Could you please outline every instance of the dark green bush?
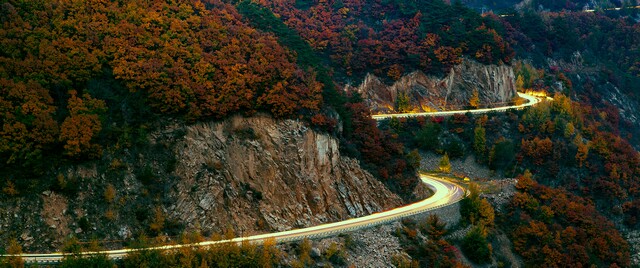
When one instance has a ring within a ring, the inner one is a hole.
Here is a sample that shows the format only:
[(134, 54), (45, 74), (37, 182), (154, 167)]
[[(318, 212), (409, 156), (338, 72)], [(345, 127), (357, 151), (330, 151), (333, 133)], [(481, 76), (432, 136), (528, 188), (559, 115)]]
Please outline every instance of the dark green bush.
[(491, 262), (492, 249), (488, 242), (486, 237), (483, 233), (482, 227), (475, 227), (465, 236), (462, 242), (461, 246), (463, 251), (468, 258), (472, 261), (478, 264), (483, 264)]

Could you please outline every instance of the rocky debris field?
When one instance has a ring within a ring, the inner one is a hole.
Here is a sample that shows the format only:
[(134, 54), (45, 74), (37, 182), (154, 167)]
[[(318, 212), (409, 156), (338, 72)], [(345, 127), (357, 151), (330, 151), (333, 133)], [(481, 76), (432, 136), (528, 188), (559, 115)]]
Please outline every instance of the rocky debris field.
[[(476, 163), (474, 156), (468, 156), (461, 159), (450, 159), (451, 166), (451, 170), (453, 174), (463, 175), (472, 179), (494, 179), (498, 178), (496, 174), (490, 170)], [(420, 154), (422, 159), (421, 162), (421, 168), (425, 170), (432, 171), (438, 170), (439, 163), (443, 156), (432, 152), (421, 152)]]
[[(316, 256), (317, 264), (318, 267), (325, 267), (324, 261), (321, 257), (332, 244), (336, 244), (345, 251), (345, 261), (349, 266), (358, 267), (392, 267), (392, 257), (398, 254), (405, 254), (402, 249), (399, 239), (395, 236), (396, 230), (402, 227), (401, 222), (397, 221), (392, 223), (353, 232), (339, 236), (326, 238), (312, 241), (311, 257)], [(459, 204), (453, 205), (411, 217), (409, 218), (419, 222), (426, 220), (429, 215), (436, 214), (446, 223), (448, 228), (456, 226), (460, 220)], [(469, 231), (464, 229), (450, 233), (446, 239), (460, 239)], [(295, 252), (290, 245), (284, 245), (280, 247), (288, 252)]]
[(640, 266), (640, 230), (623, 230), (621, 233), (625, 238), (628, 242), (631, 247), (631, 263), (637, 266)]
[(391, 258), (402, 251), (398, 238), (392, 235), (398, 227), (400, 229), (400, 223), (396, 222), (395, 223), (365, 230), (351, 234), (352, 239), (355, 245), (353, 250), (349, 251), (347, 258), (347, 262), (357, 267), (383, 267), (391, 265)]

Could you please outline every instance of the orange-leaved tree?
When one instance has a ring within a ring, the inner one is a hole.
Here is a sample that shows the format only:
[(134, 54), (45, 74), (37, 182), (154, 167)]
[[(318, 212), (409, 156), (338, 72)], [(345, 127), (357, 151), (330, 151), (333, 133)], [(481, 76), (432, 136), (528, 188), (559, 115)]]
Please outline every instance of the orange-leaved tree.
[(46, 89), (39, 84), (32, 81), (26, 82), (15, 82), (11, 80), (0, 78), (0, 155), (5, 163), (14, 163), (35, 161), (40, 159), (43, 150), (52, 145), (56, 140), (58, 129), (58, 124), (53, 118), (56, 109), (53, 105), (53, 100)]
[(78, 97), (76, 91), (71, 90), (67, 105), (70, 115), (64, 121), (61, 126), (60, 139), (64, 144), (64, 154), (71, 157), (79, 157), (85, 155), (94, 157), (101, 153), (101, 147), (97, 144), (91, 142), (102, 129), (100, 117), (106, 110), (106, 105), (102, 100), (94, 99), (86, 92), (82, 97)]

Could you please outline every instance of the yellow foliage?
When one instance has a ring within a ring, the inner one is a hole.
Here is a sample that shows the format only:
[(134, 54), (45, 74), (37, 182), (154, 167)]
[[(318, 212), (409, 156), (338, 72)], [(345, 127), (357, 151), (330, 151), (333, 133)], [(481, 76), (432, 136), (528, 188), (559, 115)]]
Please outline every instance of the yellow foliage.
[(154, 216), (153, 220), (150, 224), (149, 228), (153, 231), (155, 232), (159, 232), (164, 228), (165, 218), (164, 212), (163, 212), (161, 207), (156, 207), (154, 210)]
[(451, 166), (448, 155), (446, 152), (445, 154), (442, 158), (439, 163), (439, 168), (440, 172), (446, 173), (450, 173), (451, 171)]
[(480, 104), (479, 93), (477, 89), (475, 89), (472, 94), (472, 98), (471, 96), (469, 103), (470, 101), (470, 106), (473, 108), (478, 108)]
[(15, 196), (19, 194), (19, 192), (15, 188), (15, 184), (11, 181), (7, 181), (6, 186), (2, 188), (2, 192), (7, 195), (10, 196)]
[(109, 203), (113, 203), (114, 199), (115, 199), (116, 191), (115, 187), (111, 184), (108, 184), (105, 190), (104, 195), (105, 200)]

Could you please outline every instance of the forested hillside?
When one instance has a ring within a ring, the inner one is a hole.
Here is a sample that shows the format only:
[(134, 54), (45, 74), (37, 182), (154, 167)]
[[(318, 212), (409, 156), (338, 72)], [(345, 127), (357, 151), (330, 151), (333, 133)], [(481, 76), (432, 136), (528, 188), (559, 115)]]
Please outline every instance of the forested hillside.
[[(394, 119), (381, 127), (399, 135), (399, 139), (409, 146), (442, 154), (455, 159), (474, 156), (477, 162), (498, 173), (497, 177), (517, 177), (516, 192), (496, 216), (496, 227), (488, 227), (483, 236), (496, 245), (497, 229), (508, 233), (515, 251), (522, 256), (525, 264), (533, 266), (561, 266), (571, 262), (573, 266), (583, 266), (588, 264), (629, 266), (630, 250), (620, 231), (638, 230), (638, 211), (640, 155), (626, 140), (608, 131), (611, 126), (591, 107), (573, 102), (561, 94), (555, 94), (553, 102), (541, 104), (525, 111), (517, 111), (501, 114), (474, 116), (464, 115), (447, 118)], [(483, 259), (489, 263), (491, 253)]]
[[(239, 150), (268, 137), (274, 132), (228, 123), (234, 115), (258, 118), (262, 116), (274, 117), (276, 121), (258, 127), (286, 130), (295, 119), (300, 128), (286, 134), (295, 137), (320, 137), (317, 153), (323, 159), (332, 159), (331, 167), (318, 164), (318, 178), (331, 173), (329, 188), (342, 187), (365, 177), (376, 178), (408, 201), (419, 197), (412, 194), (416, 184), (415, 161), (409, 163), (402, 145), (378, 129), (359, 99), (337, 93), (327, 68), (320, 64), (301, 64), (297, 48), (280, 44), (281, 35), (253, 28), (232, 3), (217, 1), (186, 1), (7, 1), (0, 6), (0, 87), (0, 196), (2, 225), (0, 254), (10, 247), (9, 242), (13, 237), (28, 250), (60, 250), (61, 242), (94, 239), (110, 242), (115, 236), (123, 239), (110, 246), (121, 247), (141, 237), (171, 235), (174, 239), (190, 225), (198, 232), (206, 232), (193, 218), (192, 210), (201, 210), (199, 220), (207, 220), (203, 213), (214, 214), (213, 206), (229, 214), (230, 205), (214, 204), (210, 192), (205, 196), (195, 193), (199, 186), (190, 181), (181, 207), (186, 219), (180, 220), (180, 199), (174, 191), (180, 182), (206, 179), (227, 187), (214, 198), (247, 200), (254, 208), (274, 206), (277, 212), (264, 212), (272, 218), (282, 207), (268, 202), (270, 189), (256, 190), (251, 181), (258, 175), (245, 174), (222, 155), (182, 170), (176, 156), (187, 148), (172, 148), (186, 134), (184, 129), (199, 129), (198, 123), (226, 123), (234, 126), (222, 128), (226, 133), (214, 150), (233, 155), (226, 146)], [(319, 214), (327, 212), (302, 209), (324, 222), (390, 208), (367, 203), (371, 198), (355, 201), (353, 192), (340, 199), (337, 195), (328, 199), (346, 205), (345, 213), (333, 211), (328, 217)], [(247, 159), (247, 166), (268, 162), (275, 171), (294, 170), (278, 177), (299, 186), (309, 177), (293, 165), (296, 154), (284, 153), (282, 159), (254, 161)], [(381, 184), (378, 190), (356, 189), (379, 194), (380, 204), (400, 204), (400, 199)], [(269, 229), (264, 222), (249, 219), (235, 224), (235, 232)], [(265, 149), (281, 152), (295, 139), (289, 138)], [(349, 158), (340, 158), (336, 141), (341, 143), (339, 149), (349, 156), (362, 160), (362, 164)], [(274, 228), (282, 228), (285, 217), (274, 218)], [(209, 223), (206, 228), (219, 230), (229, 227)], [(291, 191), (280, 193), (295, 198), (299, 192)], [(278, 198), (289, 205), (300, 208), (298, 203)], [(226, 174), (225, 183), (212, 173)], [(337, 173), (344, 173), (345, 182), (339, 182)], [(261, 173), (261, 183), (272, 183)], [(209, 199), (191, 204), (192, 198)], [(295, 220), (295, 226), (310, 224)]]
[[(515, 9), (521, 10), (526, 9), (541, 11), (552, 11), (556, 12), (564, 10), (569, 11), (596, 10), (601, 11), (606, 11), (613, 8), (620, 8), (633, 7), (638, 5), (637, 0), (553, 0), (510, 0), (500, 1), (478, 0), (458, 0), (462, 3), (479, 11), (491, 11), (499, 13), (511, 12)], [(632, 10), (629, 10), (622, 13), (630, 14), (637, 13)], [(610, 14), (614, 14), (614, 12), (610, 12)]]
[[(551, 71), (562, 71), (577, 83), (572, 83), (573, 87), (566, 87), (566, 94), (583, 94), (592, 98), (598, 87), (603, 86), (608, 83), (618, 88), (627, 96), (636, 102), (640, 99), (634, 89), (640, 80), (640, 51), (638, 47), (640, 40), (640, 26), (634, 21), (630, 19), (608, 17), (599, 13), (587, 13), (583, 12), (569, 13), (537, 13), (527, 12), (511, 17), (505, 17), (503, 22), (506, 37), (516, 50), (522, 59), (530, 59), (533, 65), (547, 68)], [(530, 76), (524, 80), (528, 86), (536, 86), (530, 84)], [(588, 77), (580, 79), (574, 75), (583, 75)]]
[(183, 1), (177, 3), (138, 1), (115, 2), (97, 1), (14, 1), (2, 4), (2, 42), (0, 54), (1, 69), (2, 139), (0, 150), (4, 165), (37, 165), (59, 149), (66, 158), (100, 158), (102, 142), (127, 142), (123, 136), (140, 132), (150, 113), (176, 116), (189, 120), (216, 118), (239, 112), (246, 114), (265, 111), (279, 117), (308, 114), (318, 110), (321, 103), (321, 84), (317, 82), (313, 71), (300, 69), (295, 63), (295, 55), (277, 43), (273, 35), (259, 32), (243, 23), (233, 6), (213, 1), (208, 10), (203, 3)]
[(347, 80), (360, 79), (368, 72), (386, 76), (392, 79), (397, 79), (404, 73), (419, 69), (429, 73), (445, 72), (452, 66), (459, 63), (463, 55), (476, 59), (484, 63), (510, 62), (513, 56), (513, 51), (496, 30), (494, 21), (483, 17), (460, 4), (449, 5), (440, 1), (429, 1), (422, 3), (411, 1), (377, 1), (369, 2), (353, 0), (341, 1), (291, 1), (257, 1), (261, 5), (270, 9), (288, 26), (293, 29), (317, 51), (330, 60), (330, 65), (335, 67), (336, 76)]
[[(335, 119), (319, 114), (324, 95), (329, 107), (338, 111), (345, 125), (345, 138), (350, 139), (368, 123), (356, 121), (352, 127), (350, 116), (358, 105), (344, 106), (346, 98), (335, 93), (329, 72), (322, 64), (302, 62), (303, 56), (298, 47), (283, 47), (274, 33), (259, 31), (248, 25), (232, 4), (216, 1), (169, 1), (159, 2), (137, 1), (116, 2), (96, 1), (10, 1), (2, 5), (2, 44), (0, 53), (2, 93), (2, 140), (0, 151), (5, 178), (3, 184), (11, 190), (16, 184), (26, 187), (24, 178), (40, 177), (55, 163), (100, 158), (104, 148), (114, 144), (127, 147), (141, 142), (157, 120), (170, 117), (189, 122), (199, 120), (220, 119), (235, 113), (247, 115), (265, 111), (276, 117), (304, 118), (329, 131), (335, 131)], [(395, 146), (379, 146), (388, 140), (375, 138), (377, 142), (364, 145), (355, 140), (353, 155), (359, 155), (358, 149), (366, 156), (375, 147), (379, 154), (397, 158), (404, 153)], [(392, 173), (403, 174), (406, 165), (399, 163)], [(374, 136), (384, 135), (374, 128), (366, 130)], [(396, 165), (383, 156), (380, 161)], [(318, 58), (308, 50), (309, 57)]]
[[(504, 178), (518, 178), (517, 191), (495, 214), (489, 204), (468, 200), (491, 220), (463, 219), (461, 226), (472, 225), (458, 242), (444, 241), (444, 227), (433, 217), (425, 230), (434, 241), (423, 243), (409, 227), (396, 233), (410, 245), (407, 255), (426, 264), (442, 259), (456, 266), (457, 242), (472, 262), (487, 263), (496, 258), (489, 245), (504, 231), (527, 266), (631, 266), (634, 249), (622, 238), (640, 227), (640, 96), (640, 25), (637, 10), (603, 11), (606, 7), (630, 7), (638, 1), (594, 1), (552, 1), (543, 0), (521, 1), (284, 0), (280, 1), (260, 0), (66, 1), (8, 0), (0, 6), (0, 199), (9, 208), (17, 201), (62, 196), (71, 200), (103, 190), (105, 202), (91, 206), (95, 215), (71, 212), (78, 223), (70, 223), (88, 238), (89, 218), (104, 220), (108, 230), (119, 232), (112, 219), (135, 218), (140, 228), (140, 237), (175, 234), (184, 226), (165, 219), (166, 194), (177, 179), (175, 169), (191, 165), (175, 160), (174, 149), (188, 128), (193, 136), (212, 141), (199, 124), (221, 124), (216, 137), (220, 142), (210, 148), (257, 148), (276, 131), (222, 126), (235, 116), (265, 116), (281, 120), (271, 125), (290, 126), (294, 120), (301, 126), (276, 137), (291, 135), (301, 139), (308, 127), (338, 144), (341, 155), (357, 159), (357, 174), (361, 166), (406, 201), (417, 198), (413, 191), (418, 182), (415, 174), (421, 163), (419, 151), (439, 154), (448, 160), (473, 156), (477, 164)], [(507, 68), (518, 91), (544, 92), (555, 99), (525, 110), (496, 114), (393, 120), (378, 125), (360, 95), (337, 89), (358, 84), (370, 73), (391, 84), (415, 70), (439, 78), (466, 60)], [(193, 180), (219, 176), (227, 162), (199, 161)], [(248, 203), (261, 201), (264, 195), (243, 182), (235, 186)], [(82, 181), (69, 175), (88, 166), (103, 173)], [(491, 13), (481, 14), (464, 5), (501, 9), (504, 17)], [(259, 250), (234, 248), (234, 252), (217, 256), (223, 259), (245, 250), (256, 262)], [(236, 197), (228, 186), (218, 194), (225, 200)], [(19, 238), (22, 226), (14, 225), (11, 233), (0, 234)], [(271, 248), (265, 248), (264, 261), (273, 265)], [(429, 247), (444, 254), (437, 256), (417, 249)], [(199, 264), (214, 261), (198, 252)], [(588, 2), (597, 12), (580, 12)], [(114, 213), (114, 207), (123, 207), (120, 217)], [(140, 193), (121, 193), (128, 189), (140, 189)], [(181, 192), (198, 192), (197, 186)], [(114, 237), (100, 232), (97, 238)], [(0, 213), (9, 220), (14, 213)], [(27, 241), (23, 234), (18, 243)]]
[(523, 1), (523, 2), (527, 3), (523, 6), (538, 9), (556, 11), (567, 10), (576, 11), (580, 11), (584, 9), (591, 9), (602, 10), (619, 7), (632, 7), (638, 4), (637, 0), (572, 0), (568, 1), (548, 0), (534, 0), (529, 2)]

